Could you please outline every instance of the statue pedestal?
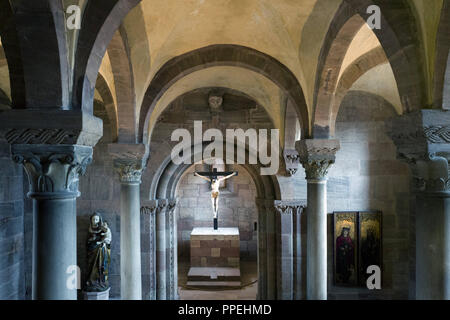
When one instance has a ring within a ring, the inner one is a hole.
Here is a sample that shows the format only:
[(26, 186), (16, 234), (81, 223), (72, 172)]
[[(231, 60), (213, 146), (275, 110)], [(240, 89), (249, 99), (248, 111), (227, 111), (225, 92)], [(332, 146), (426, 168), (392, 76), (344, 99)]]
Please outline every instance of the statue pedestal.
[(196, 286), (240, 286), (240, 237), (238, 228), (219, 228), (216, 230), (212, 228), (194, 228), (191, 234), (190, 242), (191, 248), (191, 267), (188, 274), (188, 280), (187, 285)]
[(84, 300), (109, 300), (109, 296), (110, 288), (106, 290), (101, 292), (89, 292), (83, 291), (83, 296)]

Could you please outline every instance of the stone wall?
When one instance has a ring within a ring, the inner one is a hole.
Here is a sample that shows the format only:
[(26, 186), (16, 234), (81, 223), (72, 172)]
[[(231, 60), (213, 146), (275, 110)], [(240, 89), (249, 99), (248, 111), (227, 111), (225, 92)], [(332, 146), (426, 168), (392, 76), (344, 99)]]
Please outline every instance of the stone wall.
[[(409, 283), (410, 273), (409, 259), (414, 249), (409, 243), (414, 237), (413, 226), (410, 226), (410, 215), (409, 170), (406, 164), (396, 159), (396, 148), (385, 132), (384, 120), (395, 115), (394, 108), (382, 98), (364, 92), (350, 91), (343, 101), (337, 119), (336, 138), (340, 140), (341, 147), (336, 156), (336, 162), (329, 171), (327, 188), (328, 200), (328, 289), (329, 299), (401, 298), (406, 300), (413, 282)], [(370, 291), (364, 288), (344, 288), (334, 286), (333, 271), (333, 232), (332, 211), (364, 211), (367, 210), (382, 210), (382, 226), (383, 242), (382, 291)], [(291, 178), (280, 178), (282, 194), (288, 198), (306, 198), (306, 183), (304, 169), (300, 166), (298, 172)], [(306, 234), (306, 228), (301, 229)]]
[[(383, 275), (381, 292), (370, 292), (366, 289), (352, 291), (351, 289), (342, 290), (332, 285), (332, 277), (329, 277), (330, 298), (355, 298), (376, 297), (402, 299), (408, 298), (409, 267), (408, 263), (409, 247), (409, 203), (410, 199), (409, 188), (409, 169), (407, 164), (396, 159), (396, 149), (393, 143), (385, 133), (384, 120), (395, 115), (394, 108), (381, 98), (363, 92), (351, 91), (343, 100), (337, 120), (336, 135), (341, 143), (341, 150), (337, 153), (336, 164), (331, 168), (328, 190), (328, 206), (329, 212), (342, 210), (382, 210), (383, 263), (382, 270)], [(332, 261), (332, 250), (329, 251), (328, 261)], [(329, 275), (333, 273), (329, 262)], [(329, 240), (333, 236), (329, 232)], [(333, 243), (329, 241), (330, 249)]]
[[(413, 240), (409, 211), (409, 174), (407, 166), (396, 159), (395, 148), (384, 132), (384, 119), (394, 115), (393, 108), (384, 100), (363, 92), (350, 92), (344, 100), (337, 122), (337, 137), (341, 143), (341, 149), (337, 154), (336, 164), (330, 169), (328, 187), (328, 211), (365, 210), (381, 210), (383, 214), (383, 291), (370, 293), (367, 289), (340, 288), (333, 286), (332, 265), (332, 215), (329, 216), (329, 299), (362, 298), (407, 298), (412, 282), (408, 282), (411, 272), (408, 261), (411, 257), (410, 236)], [(77, 200), (78, 228), (78, 259), (84, 281), (86, 258), (85, 244), (90, 215), (96, 210), (100, 210), (112, 229), (113, 236), (111, 273), (112, 297), (120, 297), (120, 185), (114, 175), (111, 160), (107, 152), (107, 144), (111, 142), (106, 123), (104, 137), (94, 149), (94, 161), (80, 181), (81, 197)], [(227, 181), (227, 188), (222, 194), (219, 217), (221, 225), (239, 225), (241, 232), (241, 258), (254, 258), (256, 253), (256, 234), (253, 230), (253, 224), (256, 220), (255, 188), (250, 178), (242, 168), (231, 168), (227, 170), (238, 170), (241, 174)], [(211, 224), (209, 188), (207, 183), (191, 175), (195, 167), (191, 167), (181, 180), (178, 190), (179, 204), (178, 210), (179, 254), (188, 260), (188, 235), (193, 226)], [(163, 159), (169, 155), (172, 145), (168, 140), (173, 129), (180, 127), (192, 128), (192, 111), (184, 116), (176, 112), (171, 116), (163, 113), (164, 120), (157, 124), (152, 142), (153, 152), (143, 178), (141, 193), (142, 199), (149, 199), (150, 184)], [(306, 199), (306, 182), (304, 178), (304, 171), (301, 167), (293, 177), (279, 177), (282, 199)], [(148, 238), (143, 227), (141, 239), (143, 276), (147, 275)], [(267, 127), (266, 123), (234, 123), (232, 127)], [(210, 126), (209, 112), (194, 115), (196, 119), (204, 119), (205, 128)]]
[(25, 299), (25, 281), (32, 273), (25, 273), (24, 249), (24, 213), (23, 170), (21, 166), (16, 164), (11, 160), (10, 153), (10, 147), (4, 140), (0, 140), (0, 300), (21, 299)]
[[(244, 260), (256, 260), (257, 252), (257, 233), (254, 229), (254, 223), (257, 222), (257, 211), (255, 202), (256, 194), (256, 189), (252, 180), (246, 171), (242, 167), (229, 165), (226, 170), (232, 171), (237, 170), (239, 174), (227, 180), (225, 187), (220, 191), (219, 206), (219, 227), (238, 227), (240, 234), (240, 257)], [(193, 175), (194, 170), (203, 170), (203, 165), (194, 165), (187, 171), (181, 179), (178, 188), (178, 193), (179, 203), (176, 210), (178, 221), (178, 254), (181, 259), (189, 260), (190, 240), (190, 234), (193, 228), (198, 227), (212, 227), (212, 216), (211, 193), (209, 183), (202, 179)]]
[(83, 289), (86, 279), (86, 270), (87, 266), (86, 247), (90, 217), (95, 211), (99, 211), (102, 215), (103, 219), (107, 221), (112, 233), (111, 254), (111, 265), (109, 279), (111, 287), (110, 296), (114, 298), (120, 297), (120, 184), (113, 170), (113, 165), (111, 157), (108, 153), (108, 144), (112, 142), (111, 126), (104, 113), (96, 109), (95, 114), (103, 119), (104, 134), (102, 138), (94, 148), (93, 153), (93, 163), (87, 167), (86, 174), (80, 178), (79, 188), (81, 195), (77, 200), (77, 261), (81, 271), (81, 284)]

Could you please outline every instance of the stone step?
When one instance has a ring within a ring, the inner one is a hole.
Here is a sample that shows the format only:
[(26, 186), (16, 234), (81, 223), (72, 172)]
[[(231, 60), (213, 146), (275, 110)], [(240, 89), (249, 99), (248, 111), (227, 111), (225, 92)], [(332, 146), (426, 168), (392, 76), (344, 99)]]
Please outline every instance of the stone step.
[(188, 281), (186, 286), (201, 287), (199, 286), (216, 287), (240, 287), (242, 282), (238, 281)]
[(240, 268), (218, 267), (191, 267), (188, 273), (188, 281), (200, 281), (213, 282), (232, 281), (236, 281), (240, 282)]

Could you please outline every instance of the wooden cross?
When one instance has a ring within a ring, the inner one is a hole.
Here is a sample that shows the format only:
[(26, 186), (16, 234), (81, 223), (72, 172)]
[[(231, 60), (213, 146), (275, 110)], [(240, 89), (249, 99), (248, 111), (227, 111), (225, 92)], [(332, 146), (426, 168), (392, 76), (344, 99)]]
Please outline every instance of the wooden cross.
[(217, 168), (213, 168), (213, 171), (211, 172), (196, 172), (197, 174), (205, 177), (209, 177), (212, 179), (217, 180), (219, 176), (228, 176), (233, 174), (234, 172), (235, 176), (239, 175), (237, 171), (231, 172), (221, 172), (217, 171)]

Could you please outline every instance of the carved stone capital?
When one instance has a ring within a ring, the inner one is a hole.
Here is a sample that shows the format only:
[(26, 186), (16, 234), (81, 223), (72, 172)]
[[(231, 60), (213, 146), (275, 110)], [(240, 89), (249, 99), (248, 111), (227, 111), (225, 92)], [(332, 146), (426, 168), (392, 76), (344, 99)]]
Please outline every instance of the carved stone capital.
[(386, 121), (387, 132), (397, 148), (397, 158), (404, 161), (409, 164), (412, 172), (415, 191), (420, 192), (443, 193), (450, 193), (450, 174), (449, 170), (450, 146), (450, 112), (439, 110), (422, 110), (399, 116)]
[(145, 201), (145, 203), (143, 203), (140, 210), (141, 214), (148, 215), (154, 215), (156, 212), (157, 205), (157, 201), (155, 200), (148, 200), (150, 201)]
[(32, 198), (39, 199), (50, 198), (54, 199), (61, 198), (71, 198), (79, 196), (78, 186), (79, 176), (84, 174), (88, 165), (92, 162), (92, 147), (72, 145), (62, 145), (58, 146), (52, 145), (11, 145), (12, 156), (14, 161), (23, 165), (26, 171), (29, 180), (30, 188), (28, 196)]
[(300, 163), (300, 157), (297, 151), (298, 150), (289, 149), (287, 149), (283, 151), (283, 155), (285, 163), (286, 173), (287, 175), (292, 176), (298, 171), (299, 161)]
[(10, 110), (0, 113), (0, 123), (5, 124), (0, 131), (0, 135), (4, 136), (9, 144), (57, 145), (74, 145), (95, 146), (98, 141), (103, 135), (103, 125), (102, 120), (91, 115), (80, 111), (66, 110)]
[(277, 200), (275, 201), (274, 202), (274, 206), (278, 214), (298, 214), (302, 212), (306, 206), (307, 201), (305, 200)]
[(145, 168), (146, 160), (146, 147), (142, 144), (111, 144), (107, 146), (109, 152), (113, 158), (113, 162), (115, 170), (118, 174), (121, 183), (128, 184), (141, 184), (141, 179), (142, 173)]
[(119, 177), (121, 183), (130, 184), (140, 184), (141, 182), (142, 171), (143, 171), (142, 163), (138, 161), (132, 161), (120, 159), (114, 159), (114, 170), (118, 173)]
[(169, 205), (169, 201), (166, 199), (161, 199), (157, 200), (156, 214), (165, 214), (167, 206)]
[(319, 180), (326, 179), (330, 166), (335, 162), (335, 157), (336, 153), (340, 148), (339, 140), (323, 139), (304, 139), (296, 142), (296, 146), (299, 156), (299, 160), (306, 172), (306, 179)]
[(178, 199), (174, 198), (172, 199), (168, 199), (167, 205), (167, 209), (169, 213), (173, 213), (173, 212), (175, 209), (178, 202)]

